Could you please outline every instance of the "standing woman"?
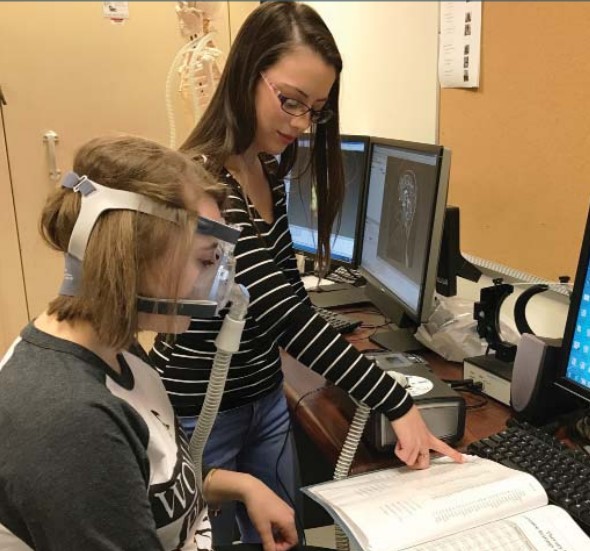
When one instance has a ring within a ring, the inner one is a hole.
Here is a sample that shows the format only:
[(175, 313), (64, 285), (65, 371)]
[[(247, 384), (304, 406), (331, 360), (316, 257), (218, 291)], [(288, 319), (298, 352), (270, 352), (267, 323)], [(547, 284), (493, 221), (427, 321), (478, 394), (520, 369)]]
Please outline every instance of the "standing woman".
[[(431, 449), (461, 460), (461, 456), (430, 433), (406, 391), (350, 345), (313, 311), (297, 270), (287, 218), (283, 177), (289, 172), (297, 154), (297, 138), (309, 128), (313, 137), (311, 169), (318, 202), (319, 258), (321, 268), (329, 264), (331, 228), (342, 202), (344, 187), (339, 138), (339, 92), (342, 61), (334, 39), (322, 19), (311, 7), (294, 2), (270, 2), (260, 5), (244, 22), (231, 49), (221, 79), (210, 105), (181, 149), (198, 162), (203, 164), (226, 186), (230, 197), (225, 219), (243, 229), (236, 248), (236, 280), (248, 288), (251, 300), (240, 350), (233, 356), (221, 409), (204, 454), (208, 464), (251, 473), (293, 503), (295, 492), (295, 458), (288, 432), (290, 427), (286, 402), (282, 389), (283, 379), (279, 348), (344, 389), (357, 399), (389, 417), (398, 438), (396, 453), (408, 465), (427, 468)], [(152, 354), (175, 409), (190, 432), (200, 411), (215, 350), (213, 340), (222, 320), (193, 319), (189, 330), (170, 346), (163, 335), (156, 341)], [(245, 511), (238, 505), (237, 517), (244, 543), (258, 541)], [(221, 542), (213, 520), (214, 540)]]
[(204, 292), (218, 269), (219, 236), (223, 240), (226, 230), (219, 210), (225, 194), (208, 174), (181, 154), (137, 137), (95, 138), (78, 151), (73, 170), (47, 200), (40, 225), (47, 243), (65, 255), (66, 275), (59, 294), (40, 315), (26, 327), (0, 362), (0, 549), (15, 551), (104, 551), (108, 550), (189, 551), (211, 550), (211, 533), (206, 503), (232, 499), (243, 500), (261, 536), (265, 551), (285, 551), (297, 541), (292, 509), (253, 476), (213, 469), (206, 474), (201, 495), (183, 433), (158, 375), (135, 342), (138, 330), (164, 328), (171, 333), (186, 330), (190, 318), (164, 309), (165, 314), (152, 314), (156, 305), (195, 307), (196, 291)]

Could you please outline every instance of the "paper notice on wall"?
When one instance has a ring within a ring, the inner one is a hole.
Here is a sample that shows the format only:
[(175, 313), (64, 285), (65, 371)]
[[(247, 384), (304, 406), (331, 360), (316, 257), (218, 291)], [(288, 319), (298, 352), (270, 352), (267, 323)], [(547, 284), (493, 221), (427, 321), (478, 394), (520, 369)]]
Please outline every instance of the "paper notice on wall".
[(441, 2), (440, 7), (439, 75), (440, 84), (444, 88), (475, 88), (479, 87), (480, 63), (481, 35), (481, 22), (482, 6), (480, 1), (473, 1), (467, 0)]
[(103, 1), (103, 16), (108, 19), (115, 23), (121, 23), (125, 20), (129, 18), (129, 2), (125, 1)]

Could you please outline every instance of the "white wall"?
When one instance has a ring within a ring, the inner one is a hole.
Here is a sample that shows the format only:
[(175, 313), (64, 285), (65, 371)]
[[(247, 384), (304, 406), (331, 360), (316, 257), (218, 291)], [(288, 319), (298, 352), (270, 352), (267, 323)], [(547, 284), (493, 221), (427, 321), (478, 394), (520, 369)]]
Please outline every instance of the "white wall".
[(259, 1), (249, 1), (242, 0), (238, 1), (228, 1), (229, 29), (231, 42), (233, 42), (242, 24), (249, 14), (259, 5)]
[(341, 107), (343, 132), (417, 141), (435, 142), (437, 137), (438, 102), (437, 61), (438, 27), (438, 2), (340, 2), (312, 1), (307, 3), (319, 12), (334, 35), (344, 60)]

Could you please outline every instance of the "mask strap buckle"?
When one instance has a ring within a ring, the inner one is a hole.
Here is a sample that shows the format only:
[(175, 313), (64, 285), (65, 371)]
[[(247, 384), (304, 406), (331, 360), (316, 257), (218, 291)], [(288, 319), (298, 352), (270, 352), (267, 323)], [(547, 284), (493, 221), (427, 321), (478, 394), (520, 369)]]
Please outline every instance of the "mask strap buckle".
[(86, 175), (80, 176), (72, 171), (67, 173), (63, 180), (61, 185), (65, 188), (70, 189), (77, 193), (81, 193), (83, 196), (87, 196), (96, 191), (96, 188)]

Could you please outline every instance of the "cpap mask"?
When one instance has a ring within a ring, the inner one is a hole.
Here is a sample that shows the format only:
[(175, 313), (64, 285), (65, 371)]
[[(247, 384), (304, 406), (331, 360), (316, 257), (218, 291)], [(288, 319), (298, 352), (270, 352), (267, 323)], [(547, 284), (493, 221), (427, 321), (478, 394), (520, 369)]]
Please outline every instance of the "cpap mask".
[[(82, 279), (82, 264), (90, 235), (99, 217), (108, 210), (129, 210), (143, 213), (178, 223), (175, 213), (161, 204), (141, 194), (106, 187), (74, 172), (69, 172), (62, 181), (62, 186), (81, 194), (81, 204), (80, 211), (71, 235), (65, 259), (65, 271), (64, 278), (60, 291), (61, 295), (74, 296), (78, 294)], [(196, 233), (217, 238), (219, 242), (216, 257), (216, 263), (200, 275), (189, 297), (175, 299), (137, 296), (137, 312), (187, 317), (210, 318), (216, 316), (228, 303), (234, 282), (235, 266), (233, 251), (241, 230), (207, 218), (198, 216)]]

